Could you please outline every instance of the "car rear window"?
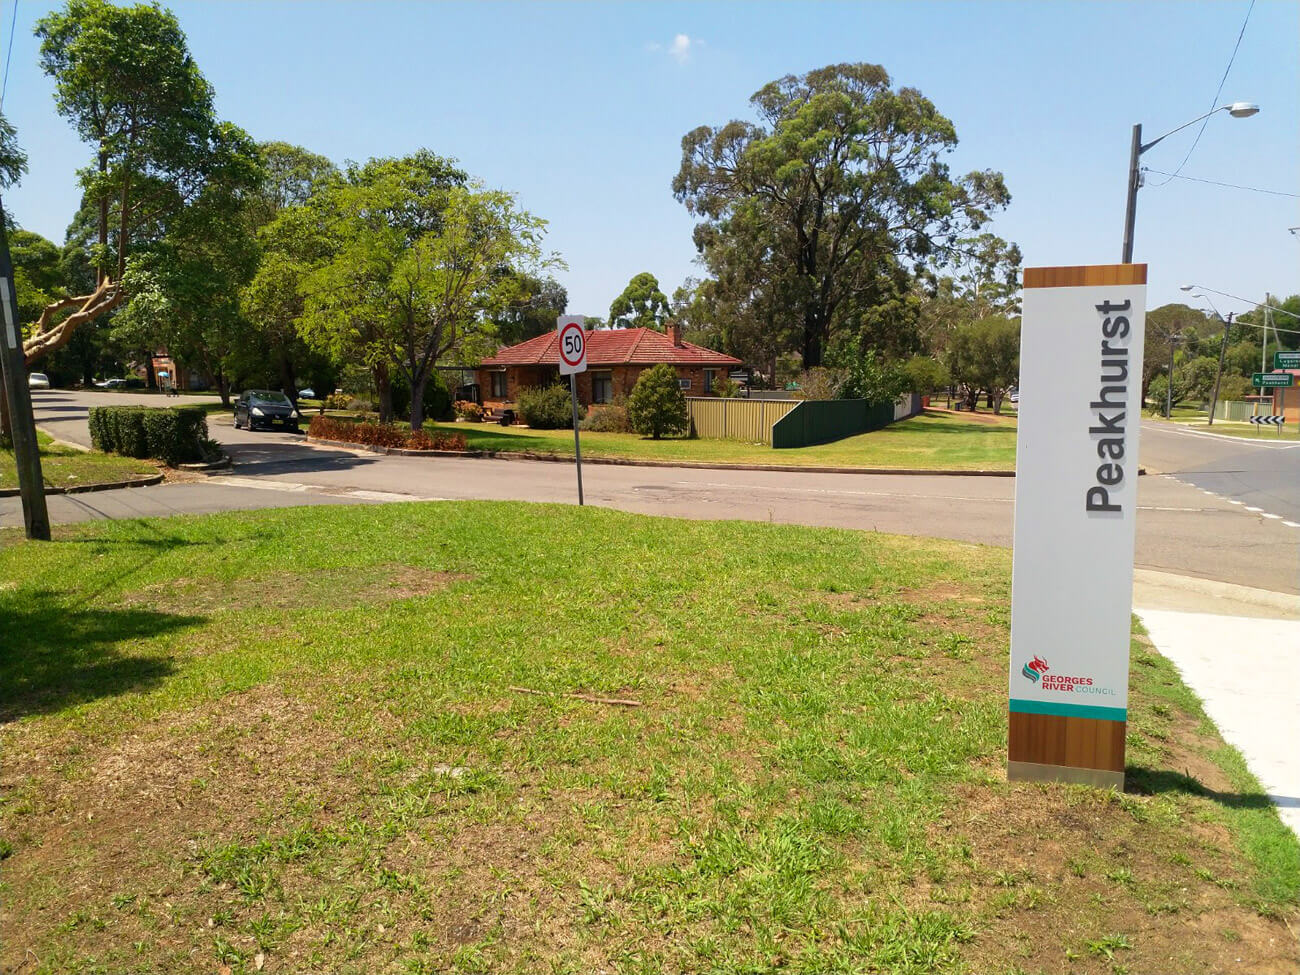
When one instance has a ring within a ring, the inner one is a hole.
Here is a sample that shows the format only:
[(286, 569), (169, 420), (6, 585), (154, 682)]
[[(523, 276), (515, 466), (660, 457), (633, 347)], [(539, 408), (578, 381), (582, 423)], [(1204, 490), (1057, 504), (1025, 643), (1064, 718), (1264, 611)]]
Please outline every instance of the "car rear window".
[(265, 391), (253, 391), (250, 396), (251, 400), (261, 403), (287, 406), (292, 405), (290, 399), (284, 394), (279, 392)]

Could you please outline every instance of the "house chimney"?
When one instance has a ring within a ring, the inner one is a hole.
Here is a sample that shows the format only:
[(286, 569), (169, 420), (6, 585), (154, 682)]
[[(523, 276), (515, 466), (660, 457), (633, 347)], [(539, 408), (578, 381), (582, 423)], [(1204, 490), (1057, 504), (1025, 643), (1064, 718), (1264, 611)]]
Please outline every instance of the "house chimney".
[(675, 321), (669, 320), (666, 324), (667, 335), (674, 346), (680, 348), (683, 344), (681, 334), (681, 326)]

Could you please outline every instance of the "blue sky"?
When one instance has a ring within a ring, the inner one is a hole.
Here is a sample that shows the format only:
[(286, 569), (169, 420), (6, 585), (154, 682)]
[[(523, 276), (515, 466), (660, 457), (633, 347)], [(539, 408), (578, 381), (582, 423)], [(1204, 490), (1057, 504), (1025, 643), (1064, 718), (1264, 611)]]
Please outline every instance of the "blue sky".
[[(217, 90), (219, 112), (257, 137), (295, 142), (339, 161), (405, 153), (422, 146), (455, 158), (488, 184), (516, 192), (523, 206), (550, 222), (548, 243), (568, 262), (569, 312), (601, 314), (633, 274), (649, 269), (670, 293), (695, 267), (689, 215), (670, 193), (683, 133), (747, 115), (749, 96), (770, 79), (841, 61), (880, 62), (898, 84), (917, 87), (955, 122), (961, 143), (949, 160), (955, 171), (989, 168), (1003, 171), (1014, 200), (991, 229), (1021, 245), (1028, 266), (1118, 262), (1131, 125), (1142, 121), (1147, 140), (1209, 110), (1249, 2), (1087, 3), (449, 3), (241, 2), (173, 3), (199, 65)], [(1154, 177), (1139, 195), (1135, 259), (1150, 263), (1150, 305), (1183, 298), (1177, 286), (1189, 282), (1262, 300), (1264, 292), (1300, 292), (1299, 199)], [(1247, 120), (1214, 115), (1183, 175), (1300, 194), (1300, 3), (1257, 0), (1220, 102), (1255, 100), (1262, 112)], [(5, 200), (22, 225), (60, 241), (78, 200), (75, 173), (92, 155), (54, 110), (51, 83), (39, 71), (32, 24), (50, 5), (20, 0), (4, 110), (30, 156), (31, 173)], [(1172, 173), (1195, 137), (1193, 126), (1145, 154), (1143, 164)], [(0, 2), (5, 35), (14, 0)], [(1216, 299), (1222, 312), (1248, 306)]]

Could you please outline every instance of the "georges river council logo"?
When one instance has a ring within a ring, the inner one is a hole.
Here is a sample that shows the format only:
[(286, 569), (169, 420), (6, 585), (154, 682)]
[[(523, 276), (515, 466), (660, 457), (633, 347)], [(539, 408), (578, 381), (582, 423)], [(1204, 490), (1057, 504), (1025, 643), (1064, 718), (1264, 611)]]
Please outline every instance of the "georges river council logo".
[(1047, 662), (1043, 659), (1035, 655), (1031, 661), (1025, 664), (1022, 668), (1022, 675), (1036, 683), (1040, 682), (1041, 675), (1049, 670)]
[(1038, 685), (1044, 691), (1074, 693), (1089, 695), (1114, 696), (1115, 692), (1112, 688), (1094, 686), (1094, 678), (1052, 674), (1046, 660), (1036, 655), (1022, 666), (1021, 675)]

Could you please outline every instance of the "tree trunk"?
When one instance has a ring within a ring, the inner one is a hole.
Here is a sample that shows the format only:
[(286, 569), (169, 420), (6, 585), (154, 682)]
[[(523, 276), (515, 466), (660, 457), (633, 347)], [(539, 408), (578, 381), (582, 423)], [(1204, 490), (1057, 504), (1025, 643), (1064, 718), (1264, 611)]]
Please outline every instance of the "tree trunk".
[(124, 173), (120, 205), (119, 237), (118, 250), (118, 268), (117, 281), (122, 281), (124, 277), (127, 252), (127, 242), (129, 234), (129, 167)]
[(222, 370), (218, 370), (213, 378), (223, 407), (227, 409), (231, 407), (229, 381)]
[(414, 377), (411, 390), (410, 425), (413, 432), (421, 429), (425, 419), (423, 399), (425, 389), (429, 375), (425, 372)]
[(282, 350), (279, 359), (279, 370), (283, 390), (290, 399), (296, 410), (298, 401), (298, 393), (296, 385), (296, 378), (291, 357)]
[(7, 448), (12, 448), (12, 435), (10, 414), (6, 388), (0, 383), (0, 446)]
[(822, 366), (822, 347), (821, 324), (814, 312), (808, 311), (805, 315), (803, 348), (802, 352), (803, 358), (802, 368), (806, 370)]
[[(102, 251), (106, 251), (108, 236), (108, 199), (106, 194), (101, 196), (99, 203), (98, 242)], [(98, 166), (101, 177), (106, 173), (108, 162), (108, 153), (101, 148), (98, 158)], [(96, 265), (96, 285), (99, 286), (107, 275), (102, 266)]]
[(387, 363), (378, 363), (373, 369), (378, 399), (379, 422), (388, 423), (392, 421), (393, 413), (392, 392), (389, 371)]

